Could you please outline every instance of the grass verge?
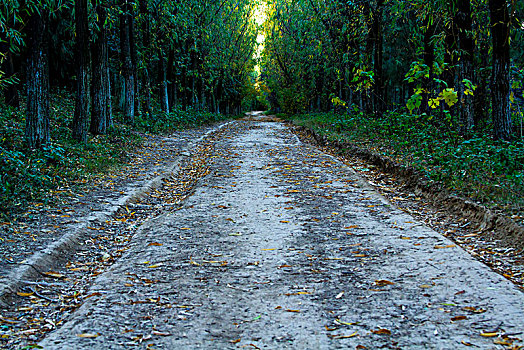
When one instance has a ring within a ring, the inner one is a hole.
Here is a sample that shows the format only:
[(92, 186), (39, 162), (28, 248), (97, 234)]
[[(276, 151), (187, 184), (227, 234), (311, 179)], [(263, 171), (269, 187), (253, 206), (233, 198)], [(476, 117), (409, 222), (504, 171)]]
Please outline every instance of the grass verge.
[(9, 221), (35, 203), (45, 203), (54, 200), (56, 194), (86, 185), (90, 177), (104, 174), (127, 161), (129, 153), (141, 144), (144, 133), (167, 133), (173, 130), (196, 127), (215, 122), (227, 118), (222, 115), (193, 110), (185, 111), (175, 111), (171, 113), (137, 117), (133, 126), (121, 124), (117, 115), (115, 125), (110, 129), (107, 135), (91, 136), (86, 144), (79, 144), (71, 138), (71, 132), (69, 128), (74, 110), (74, 100), (66, 94), (59, 93), (53, 96), (51, 103), (51, 141), (40, 150), (29, 150), (24, 141), (24, 133), (25, 117), (23, 108), (17, 109), (0, 106), (0, 221)]
[(435, 125), (423, 116), (389, 113), (382, 118), (374, 118), (360, 114), (350, 115), (340, 115), (332, 113), (317, 113), (297, 115), (289, 117), (294, 123), (309, 128), (331, 139), (352, 143), (393, 159), (399, 163), (414, 167), (430, 180), (441, 183), (454, 194), (468, 197), (489, 207), (501, 209), (515, 221), (524, 224), (524, 143), (522, 139), (509, 142), (495, 141), (485, 133), (480, 132), (469, 138), (462, 138), (454, 129)]

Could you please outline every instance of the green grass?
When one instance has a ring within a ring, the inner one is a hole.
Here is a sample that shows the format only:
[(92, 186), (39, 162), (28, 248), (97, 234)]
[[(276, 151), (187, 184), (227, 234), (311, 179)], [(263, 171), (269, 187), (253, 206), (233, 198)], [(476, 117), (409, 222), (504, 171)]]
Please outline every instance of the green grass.
[(177, 129), (196, 127), (226, 118), (224, 116), (200, 111), (177, 111), (167, 114), (158, 114), (148, 118), (139, 116), (132, 127), (117, 123), (119, 119), (116, 115), (117, 122), (106, 135), (90, 137), (86, 144), (79, 144), (71, 138), (70, 126), (74, 109), (74, 100), (67, 94), (56, 93), (53, 97), (51, 103), (51, 142), (39, 150), (28, 150), (24, 141), (25, 116), (23, 108), (15, 109), (0, 105), (0, 220), (9, 220), (27, 209), (31, 202), (48, 202), (55, 199), (54, 192), (81, 186), (86, 186), (87, 180), (91, 177), (106, 173), (127, 161), (127, 154), (139, 145), (143, 140), (142, 136), (144, 132), (155, 133), (165, 133)]
[(423, 173), (429, 179), (440, 182), (454, 193), (477, 200), (490, 207), (499, 207), (518, 221), (523, 220), (524, 196), (524, 142), (521, 138), (512, 142), (493, 141), (488, 132), (479, 133), (468, 139), (463, 138), (451, 128), (436, 125), (423, 116), (389, 113), (382, 118), (373, 118), (360, 114), (348, 115), (339, 115), (331, 113), (319, 113), (291, 116), (295, 123), (305, 126), (331, 138), (350, 142), (392, 158), (400, 163), (412, 166)]

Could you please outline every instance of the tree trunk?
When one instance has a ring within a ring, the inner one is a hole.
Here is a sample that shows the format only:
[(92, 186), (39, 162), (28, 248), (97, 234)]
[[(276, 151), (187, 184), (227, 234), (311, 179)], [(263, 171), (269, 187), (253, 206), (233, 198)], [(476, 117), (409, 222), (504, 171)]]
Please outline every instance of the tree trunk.
[(384, 0), (378, 0), (377, 3), (373, 18), (374, 44), (374, 95), (375, 117), (381, 117), (385, 108), (384, 91), (383, 62), (383, 45), (382, 22), (382, 11)]
[(493, 53), (492, 60), (493, 64), (492, 71), (492, 107), (493, 129), (494, 138), (502, 140), (510, 140), (511, 136), (511, 119), (509, 98), (510, 94), (510, 81), (509, 77), (510, 63), (510, 19), (506, 0), (490, 0), (489, 3), (491, 22), (491, 32), (493, 48)]
[[(486, 70), (482, 71), (476, 70), (476, 76), (477, 88), (474, 95), (474, 109), (475, 127), (485, 123), (489, 118), (489, 103), (486, 102), (490, 99), (488, 88), (490, 84), (489, 85), (490, 73)], [(477, 52), (479, 67), (489, 67), (489, 56), (490, 45), (484, 42), (482, 42)]]
[(132, 73), (134, 85), (133, 84), (134, 92), (134, 112), (135, 116), (139, 116), (141, 111), (140, 86), (140, 80), (138, 74), (138, 61), (137, 46), (135, 36), (135, 17), (133, 11), (133, 1), (127, 0), (129, 3), (128, 17), (129, 39), (129, 44), (131, 56), (132, 68)]
[[(145, 61), (145, 68), (143, 72), (142, 79), (142, 87), (144, 98), (144, 111), (148, 116), (152, 116), (151, 97), (151, 83), (150, 78), (151, 60), (152, 52), (146, 48)], [(140, 11), (143, 17), (143, 22), (144, 26), (143, 33), (143, 42), (146, 47), (151, 43), (151, 31), (150, 27), (151, 19), (149, 10), (147, 4), (146, 0), (140, 0)]]
[(113, 120), (112, 99), (112, 95), (111, 78), (110, 80), (111, 74), (109, 60), (109, 49), (106, 50), (106, 54), (105, 61), (107, 62), (105, 78), (105, 86), (107, 93), (106, 116), (107, 116), (106, 123), (106, 128), (112, 127), (114, 122)]
[(428, 14), (425, 25), (426, 29), (424, 36), (423, 42), (424, 46), (423, 58), (424, 64), (428, 67), (429, 71), (429, 77), (424, 80), (424, 86), (425, 90), (426, 90), (422, 96), (422, 101), (420, 109), (421, 113), (428, 113), (429, 111), (428, 107), (429, 97), (433, 89), (434, 70), (433, 68), (435, 60), (435, 51), (432, 39), (435, 33), (436, 28), (434, 23)]
[(472, 21), (470, 0), (457, 0), (457, 12), (455, 20), (456, 26), (458, 30), (459, 45), (460, 51), (458, 88), (459, 104), (459, 131), (461, 135), (469, 135), (474, 127), (473, 95), (470, 94), (466, 95), (467, 87), (464, 81), (466, 79), (473, 83), (474, 79), (473, 61), (474, 49), (472, 34)]
[(122, 73), (124, 81), (124, 107), (123, 114), (125, 123), (131, 124), (134, 122), (135, 112), (135, 78), (133, 66), (131, 44), (131, 33), (132, 29), (131, 25), (132, 17), (131, 10), (132, 12), (132, 4), (127, 0), (124, 1), (120, 22), (120, 35)]
[[(444, 54), (444, 58), (445, 68), (443, 79), (446, 83), (448, 88), (455, 86), (455, 67), (456, 63), (457, 41), (458, 43), (457, 34), (457, 28), (455, 18), (451, 18), (449, 26), (450, 27), (446, 27), (445, 40), (446, 49)], [(449, 0), (449, 6), (455, 9), (457, 0)]]
[(29, 52), (27, 68), (27, 106), (25, 132), (25, 138), (27, 143), (30, 148), (38, 148), (45, 144), (49, 141), (49, 82), (47, 47), (47, 43), (45, 39), (46, 24), (45, 19), (46, 15), (43, 10), (40, 14), (36, 13), (32, 14), (28, 23), (28, 32), (31, 36), (28, 41), (29, 47)]
[(159, 55), (159, 78), (160, 84), (159, 89), (160, 103), (162, 112), (167, 113), (170, 111), (169, 106), (169, 101), (168, 86), (166, 68), (165, 59), (162, 51), (160, 48)]
[(175, 107), (173, 99), (173, 89), (175, 89), (174, 78), (173, 68), (174, 62), (174, 51), (173, 47), (170, 47), (168, 57), (166, 71), (167, 86), (168, 102), (170, 110), (171, 111), (173, 111)]
[(87, 132), (90, 109), (90, 81), (89, 77), (90, 63), (89, 37), (88, 18), (88, 7), (87, 0), (75, 0), (75, 17), (76, 39), (75, 47), (76, 69), (77, 76), (76, 79), (76, 92), (75, 109), (72, 126), (72, 138), (84, 144), (87, 140)]
[(105, 134), (109, 123), (108, 109), (107, 106), (110, 106), (110, 96), (108, 76), (107, 72), (108, 66), (107, 28), (105, 27), (105, 23), (107, 16), (107, 10), (101, 5), (97, 5), (96, 8), (97, 17), (98, 17), (97, 23), (99, 30), (92, 46), (92, 51), (93, 55), (92, 60), (92, 110), (90, 128), (91, 133), (95, 135)]

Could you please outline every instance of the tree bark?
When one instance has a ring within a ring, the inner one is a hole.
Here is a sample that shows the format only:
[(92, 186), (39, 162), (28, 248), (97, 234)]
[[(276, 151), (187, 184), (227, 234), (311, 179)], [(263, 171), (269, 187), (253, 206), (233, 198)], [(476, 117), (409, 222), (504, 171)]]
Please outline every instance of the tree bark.
[(133, 1), (129, 0), (125, 1), (129, 1), (128, 12), (129, 43), (130, 50), (131, 54), (132, 70), (132, 74), (134, 78), (134, 105), (134, 110), (135, 116), (139, 116), (141, 111), (140, 88), (140, 81), (138, 73), (138, 60), (137, 47), (135, 35), (135, 16), (133, 12)]
[(29, 148), (39, 148), (47, 143), (50, 139), (49, 112), (49, 78), (48, 67), (47, 44), (45, 40), (46, 22), (45, 18), (46, 14), (43, 10), (40, 14), (34, 12), (31, 16), (28, 23), (28, 32), (31, 36), (28, 41), (29, 45), (29, 52), (27, 68), (27, 109), (26, 114), (25, 137), (27, 144)]
[[(488, 89), (490, 84), (490, 72), (486, 70), (482, 71), (476, 70), (476, 76), (477, 88), (474, 95), (474, 110), (475, 126), (477, 127), (489, 120), (489, 103), (490, 97)], [(476, 53), (478, 59), (474, 60), (480, 62), (479, 67), (488, 67), (489, 63), (490, 55), (489, 56), (490, 47), (489, 43), (481, 42)]]
[(96, 5), (97, 21), (99, 31), (93, 43), (92, 48), (93, 55), (92, 60), (92, 110), (90, 128), (90, 132), (95, 135), (106, 134), (109, 123), (109, 118), (108, 113), (111, 104), (109, 87), (108, 64), (107, 29), (105, 23), (107, 16), (107, 11), (101, 4)]
[(133, 66), (131, 46), (131, 37), (132, 5), (130, 1), (126, 0), (125, 1), (122, 8), (123, 12), (120, 19), (120, 36), (121, 54), (122, 74), (124, 81), (124, 108), (123, 113), (125, 123), (131, 124), (134, 122), (135, 112), (135, 78)]
[(114, 123), (113, 119), (112, 98), (111, 74), (111, 73), (109, 61), (109, 49), (107, 49), (106, 52), (105, 61), (107, 62), (105, 78), (106, 78), (105, 83), (106, 83), (107, 95), (106, 114), (107, 118), (106, 123), (106, 128), (112, 127)]
[(435, 51), (434, 46), (432, 40), (435, 33), (436, 28), (434, 23), (429, 15), (427, 16), (425, 25), (426, 29), (424, 36), (423, 42), (424, 46), (423, 58), (424, 64), (428, 67), (429, 71), (429, 77), (424, 80), (424, 86), (425, 90), (426, 90), (422, 96), (422, 101), (420, 109), (421, 113), (428, 113), (429, 111), (428, 107), (429, 97), (433, 89), (434, 70), (433, 68), (435, 60)]
[[(144, 100), (144, 111), (147, 115), (152, 116), (151, 97), (151, 81), (150, 77), (151, 61), (152, 52), (146, 48), (145, 61), (145, 68), (143, 72), (142, 79), (142, 88)], [(147, 46), (151, 43), (151, 27), (150, 25), (151, 21), (150, 12), (147, 5), (147, 1), (143, 0), (140, 0), (139, 4), (140, 6), (140, 11), (143, 17), (142, 19), (144, 27), (143, 30), (143, 44)]]
[(472, 34), (472, 26), (471, 7), (470, 0), (457, 0), (457, 13), (455, 19), (456, 27), (458, 31), (458, 38), (460, 51), (458, 89), (459, 103), (459, 131), (461, 135), (469, 135), (472, 131), (474, 127), (474, 122), (473, 95), (470, 94), (466, 95), (467, 88), (464, 79), (474, 82), (474, 75), (473, 62), (474, 48)]
[(510, 65), (510, 18), (506, 0), (490, 0), (489, 3), (491, 22), (491, 32), (493, 48), (492, 61), (492, 107), (493, 129), (493, 135), (495, 139), (506, 140), (510, 140), (511, 136), (511, 120), (509, 96), (510, 96), (510, 81), (509, 77)]
[(174, 75), (173, 69), (174, 61), (174, 50), (172, 46), (170, 46), (169, 51), (166, 70), (167, 87), (168, 103), (170, 112), (171, 111), (173, 111), (175, 107), (173, 99), (174, 94), (173, 93), (174, 88), (175, 90)]
[[(443, 79), (446, 83), (448, 88), (455, 87), (455, 71), (457, 47), (458, 40), (457, 36), (457, 32), (456, 19), (454, 15), (450, 22), (449, 27), (446, 27), (445, 38), (446, 49), (444, 54), (444, 58), (445, 68)], [(449, 5), (452, 9), (456, 7), (456, 0), (449, 0)]]
[(76, 65), (77, 69), (75, 110), (73, 119), (72, 130), (72, 138), (84, 144), (87, 140), (87, 131), (90, 109), (90, 81), (89, 77), (90, 63), (89, 37), (88, 18), (88, 11), (87, 0), (75, 0), (75, 20), (76, 36), (75, 51)]
[(374, 95), (375, 117), (381, 117), (385, 108), (384, 84), (383, 69), (383, 44), (382, 21), (382, 16), (384, 0), (378, 0), (377, 3), (373, 18), (374, 44)]
[(170, 111), (169, 106), (170, 106), (169, 101), (168, 87), (166, 67), (165, 59), (163, 53), (162, 49), (160, 49), (159, 54), (159, 82), (160, 80), (159, 89), (160, 103), (162, 112), (167, 113)]

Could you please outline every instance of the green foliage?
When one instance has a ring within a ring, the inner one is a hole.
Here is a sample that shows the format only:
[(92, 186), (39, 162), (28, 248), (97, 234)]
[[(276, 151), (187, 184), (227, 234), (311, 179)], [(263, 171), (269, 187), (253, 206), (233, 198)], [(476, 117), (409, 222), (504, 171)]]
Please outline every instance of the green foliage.
[(74, 109), (74, 100), (64, 91), (54, 95), (52, 103), (52, 141), (39, 150), (28, 150), (24, 143), (23, 126), (25, 122), (24, 114), (21, 110), (5, 107), (0, 109), (0, 183), (0, 205), (2, 209), (0, 216), (6, 217), (21, 209), (30, 202), (50, 200), (49, 194), (61, 188), (66, 189), (84, 184), (85, 179), (107, 171), (122, 164), (126, 159), (126, 154), (141, 141), (140, 134), (133, 130), (156, 133), (165, 133), (178, 129), (196, 127), (226, 119), (225, 115), (191, 109), (187, 111), (177, 110), (165, 115), (142, 116), (137, 119), (133, 128), (122, 124), (116, 124), (107, 135), (92, 137), (87, 144), (79, 144), (70, 137), (69, 125)]
[(79, 144), (71, 139), (68, 127), (74, 108), (74, 102), (69, 96), (62, 93), (55, 96), (52, 106), (52, 141), (39, 150), (28, 150), (24, 142), (23, 128), (25, 117), (23, 111), (3, 106), (0, 110), (0, 181), (0, 216), (12, 215), (32, 201), (48, 201), (50, 193), (62, 187), (80, 185), (85, 178), (105, 171), (121, 162), (125, 157), (126, 151), (138, 142), (137, 136), (128, 128), (124, 126), (116, 126), (109, 135), (93, 137), (88, 144)]
[(453, 192), (479, 200), (489, 206), (498, 205), (511, 214), (521, 213), (524, 207), (524, 141), (516, 140), (512, 142), (494, 141), (485, 133), (480, 132), (470, 139), (465, 139), (452, 129), (435, 126), (422, 116), (390, 112), (381, 119), (371, 118), (359, 113), (339, 115), (332, 113), (319, 113), (291, 117), (298, 123), (306, 126), (331, 137), (352, 142), (393, 158), (404, 164), (411, 165), (426, 175), (428, 179), (441, 182)]
[(217, 122), (229, 118), (229, 117), (223, 114), (191, 109), (186, 111), (179, 109), (177, 109), (171, 112), (161, 115), (155, 115), (151, 116), (143, 115), (137, 118), (135, 122), (135, 126), (138, 130), (147, 132), (158, 133), (165, 133), (170, 131), (196, 127)]

